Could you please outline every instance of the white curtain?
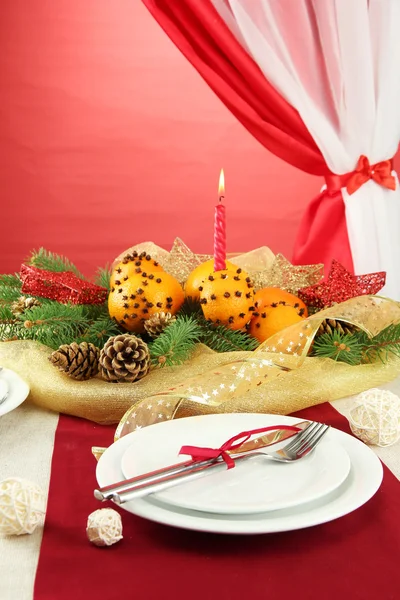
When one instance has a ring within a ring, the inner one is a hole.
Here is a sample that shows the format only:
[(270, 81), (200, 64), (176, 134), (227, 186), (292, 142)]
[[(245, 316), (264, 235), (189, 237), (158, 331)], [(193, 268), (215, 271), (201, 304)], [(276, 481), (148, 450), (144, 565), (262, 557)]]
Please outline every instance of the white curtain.
[[(367, 156), (371, 165), (393, 157), (397, 150), (400, 137), (400, 0), (212, 0), (214, 6), (238, 40), (253, 58), (265, 76), (291, 105), (297, 109), (333, 173), (343, 174), (353, 171), (361, 154)], [(351, 196), (343, 189), (347, 227), (356, 275), (383, 270), (387, 272), (387, 283), (382, 293), (400, 301), (400, 190), (390, 191), (369, 180)]]

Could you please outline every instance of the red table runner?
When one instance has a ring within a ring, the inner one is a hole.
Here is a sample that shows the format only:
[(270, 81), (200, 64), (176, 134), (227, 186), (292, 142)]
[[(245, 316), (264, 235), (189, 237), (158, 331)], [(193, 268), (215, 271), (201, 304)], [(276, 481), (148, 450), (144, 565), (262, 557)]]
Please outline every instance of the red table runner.
[[(293, 532), (248, 536), (210, 534), (176, 529), (147, 521), (121, 510), (124, 540), (110, 548), (97, 548), (88, 542), (85, 531), (88, 514), (97, 508), (116, 505), (107, 503), (102, 505), (92, 497), (95, 484), (95, 460), (91, 453), (91, 446), (107, 446), (111, 444), (115, 428), (96, 425), (90, 422), (62, 415), (56, 433), (46, 521), (35, 585), (34, 600), (113, 600), (132, 597), (138, 600), (158, 600), (165, 597), (177, 600), (241, 600), (247, 598), (317, 600), (367, 600), (372, 599), (395, 600), (400, 594), (400, 570), (398, 564), (400, 545), (400, 483), (386, 467), (382, 485), (376, 495), (362, 507), (351, 514), (329, 523)], [(346, 419), (327, 403), (295, 413), (297, 417), (325, 422), (349, 433)]]

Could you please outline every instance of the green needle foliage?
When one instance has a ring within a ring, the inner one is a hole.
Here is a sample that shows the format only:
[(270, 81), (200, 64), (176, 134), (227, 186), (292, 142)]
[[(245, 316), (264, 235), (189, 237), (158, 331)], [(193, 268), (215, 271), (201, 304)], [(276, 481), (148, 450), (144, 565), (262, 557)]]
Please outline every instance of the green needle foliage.
[(20, 339), (24, 339), (22, 330), (20, 336), (19, 334), (23, 328), (23, 324), (13, 315), (10, 306), (0, 304), (0, 341), (12, 340), (17, 338)]
[(112, 272), (111, 267), (108, 263), (104, 268), (98, 268), (97, 273), (96, 271), (95, 283), (100, 286), (105, 288), (110, 291), (110, 280)]
[(217, 352), (246, 351), (252, 351), (256, 349), (259, 344), (258, 340), (239, 330), (232, 330), (222, 325), (217, 326), (207, 320), (203, 317), (198, 317), (198, 323), (200, 330), (200, 341), (208, 346), (212, 349)]
[(92, 343), (101, 348), (111, 336), (121, 335), (121, 331), (115, 322), (106, 314), (90, 323), (86, 330), (75, 340), (79, 343), (84, 341)]
[(364, 344), (363, 351), (363, 362), (374, 362), (378, 359), (384, 363), (388, 361), (390, 357), (390, 354), (400, 357), (400, 324), (391, 324), (371, 339), (365, 334), (360, 335), (360, 342)]
[(200, 329), (194, 317), (180, 316), (164, 330), (161, 335), (148, 345), (153, 366), (169, 366), (181, 364), (187, 360), (194, 349), (196, 344), (199, 340)]
[(194, 298), (190, 296), (191, 297), (186, 297), (184, 302), (179, 311), (179, 315), (192, 316), (198, 317), (199, 316), (203, 316), (203, 312), (199, 300)]
[(323, 358), (329, 358), (337, 361), (344, 362), (351, 365), (356, 365), (362, 363), (363, 351), (363, 345), (360, 343), (358, 334), (343, 334), (336, 330), (331, 333), (326, 333), (316, 338), (313, 345), (312, 354), (315, 356)]
[(77, 339), (83, 331), (87, 330), (90, 324), (89, 320), (86, 313), (85, 306), (79, 305), (64, 305), (56, 302), (52, 302), (26, 311), (18, 317), (26, 331), (23, 338), (36, 340), (52, 348), (57, 348), (62, 344), (68, 344)]
[(11, 303), (17, 300), (21, 295), (21, 291), (22, 283), (18, 276), (19, 275), (0, 275), (0, 304), (7, 303)]
[(352, 334), (343, 334), (338, 331), (321, 335), (315, 339), (312, 349), (312, 355), (322, 357), (329, 358), (352, 365), (375, 362), (379, 360), (384, 363), (388, 361), (391, 354), (400, 357), (400, 324), (392, 324), (370, 339), (365, 332), (361, 331)]
[(236, 330), (232, 330), (222, 325), (216, 325), (211, 322), (206, 320), (203, 314), (201, 306), (198, 300), (188, 297), (179, 311), (179, 315), (193, 316), (196, 320), (200, 329), (200, 334), (199, 341), (217, 352), (246, 351), (252, 351), (256, 349), (259, 344), (258, 340), (244, 332)]
[(60, 272), (71, 271), (81, 279), (85, 279), (84, 275), (79, 271), (75, 265), (66, 258), (60, 255), (51, 252), (43, 248), (39, 248), (39, 250), (33, 250), (30, 256), (27, 260), (27, 264), (34, 266), (38, 268), (54, 272)]

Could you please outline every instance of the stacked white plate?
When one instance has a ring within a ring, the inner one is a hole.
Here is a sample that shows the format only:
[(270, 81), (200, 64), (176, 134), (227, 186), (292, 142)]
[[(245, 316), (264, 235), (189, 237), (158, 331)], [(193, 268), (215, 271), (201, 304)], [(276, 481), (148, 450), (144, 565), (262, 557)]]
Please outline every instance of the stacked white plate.
[(0, 417), (13, 410), (23, 403), (29, 394), (29, 386), (21, 379), (17, 373), (9, 369), (1, 368), (0, 371)]
[[(383, 474), (382, 466), (376, 455), (359, 440), (341, 431), (331, 428), (313, 452), (303, 459), (289, 464), (274, 462), (259, 455), (229, 470), (200, 476), (194, 481), (186, 482), (164, 491), (123, 504), (123, 508), (132, 513), (150, 520), (182, 528), (219, 533), (244, 534), (268, 533), (298, 529), (323, 523), (340, 517), (358, 508), (370, 499), (380, 486)], [(193, 417), (165, 422), (142, 429), (123, 437), (106, 450), (97, 464), (97, 480), (101, 487), (188, 459), (178, 454), (181, 446), (186, 445), (217, 448), (231, 437), (243, 431), (274, 425), (295, 425), (300, 419), (275, 415), (234, 413)]]

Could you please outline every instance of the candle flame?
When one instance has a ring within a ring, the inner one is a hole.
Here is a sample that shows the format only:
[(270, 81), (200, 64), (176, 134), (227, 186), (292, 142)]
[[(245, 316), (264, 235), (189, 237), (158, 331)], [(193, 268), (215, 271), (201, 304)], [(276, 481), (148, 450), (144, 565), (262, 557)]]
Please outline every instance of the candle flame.
[(225, 170), (221, 169), (219, 179), (218, 194), (220, 198), (225, 196), (225, 184), (224, 171)]

